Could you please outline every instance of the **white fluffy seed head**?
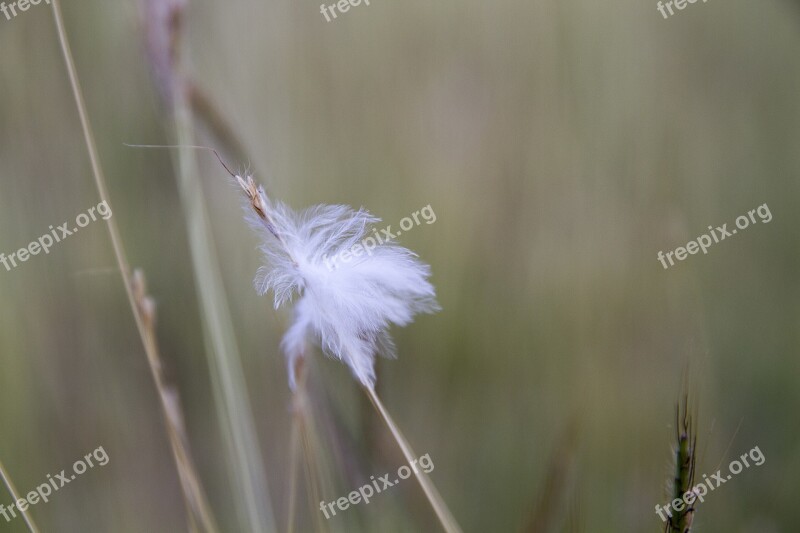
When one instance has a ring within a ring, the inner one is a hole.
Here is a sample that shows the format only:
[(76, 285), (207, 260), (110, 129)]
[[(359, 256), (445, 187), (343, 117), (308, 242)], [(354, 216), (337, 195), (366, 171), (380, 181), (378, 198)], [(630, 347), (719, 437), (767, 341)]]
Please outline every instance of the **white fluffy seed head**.
[[(294, 301), (294, 316), (281, 344), (288, 361), (290, 387), (295, 388), (295, 359), (304, 355), (307, 340), (311, 340), (320, 345), (325, 353), (347, 364), (357, 379), (366, 387), (375, 387), (375, 354), (395, 355), (388, 331), (391, 325), (407, 326), (417, 313), (438, 311), (434, 288), (429, 281), (430, 269), (409, 250), (392, 243), (377, 244), (366, 251), (362, 241), (371, 239), (372, 226), (380, 220), (363, 209), (357, 210), (342, 205), (318, 205), (297, 213), (280, 202), (270, 202), (260, 187), (256, 187), (251, 178), (237, 178), (250, 200), (249, 219), (262, 238), (261, 248), (267, 263), (259, 269), (255, 281), (256, 290), (261, 294), (273, 291), (275, 308)], [(340, 254), (361, 250), (345, 261)]]

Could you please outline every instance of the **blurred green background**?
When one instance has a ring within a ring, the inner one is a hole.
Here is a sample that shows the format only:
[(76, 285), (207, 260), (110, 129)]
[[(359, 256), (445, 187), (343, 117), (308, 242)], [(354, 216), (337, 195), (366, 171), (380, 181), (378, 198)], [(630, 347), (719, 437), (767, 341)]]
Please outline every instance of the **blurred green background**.
[[(435, 466), (432, 477), (465, 531), (536, 531), (535, 508), (545, 493), (554, 497), (552, 531), (660, 531), (654, 505), (665, 503), (674, 437), (674, 408), (687, 374), (697, 420), (700, 475), (759, 445), (767, 460), (714, 491), (699, 508), (694, 522), (700, 531), (795, 532), (800, 457), (799, 392), (800, 304), (800, 10), (797, 3), (775, 0), (696, 3), (665, 21), (652, 1), (371, 1), (326, 24), (315, 2), (293, 0), (193, 2), (187, 12), (184, 47), (194, 77), (218, 105), (247, 147), (252, 161), (231, 161), (239, 169), (251, 163), (272, 194), (298, 208), (321, 202), (364, 206), (390, 224), (430, 203), (438, 218), (400, 238), (430, 264), (443, 311), (395, 332), (399, 359), (379, 362), (379, 393), (420, 456), (428, 452)], [(0, 268), (0, 457), (23, 494), (101, 445), (111, 458), (31, 511), (44, 531), (181, 531), (187, 528), (180, 488), (154, 387), (103, 223), (97, 222), (10, 272)], [(143, 48), (138, 4), (87, 0), (64, 5), (67, 26), (108, 181), (114, 216), (133, 265), (144, 268), (158, 306), (158, 335), (167, 375), (180, 391), (195, 459), (223, 531), (239, 531), (213, 396), (183, 211), (170, 152), (125, 148), (122, 143), (170, 143), (170, 118), (160, 101)], [(0, 25), (0, 249), (8, 254), (99, 203), (49, 8), (43, 3)], [(197, 158), (245, 373), (277, 525), (285, 531), (288, 515), (291, 398), (279, 344), (288, 317), (251, 289), (260, 260), (255, 235), (243, 224), (239, 193), (212, 156), (199, 151)], [(355, 476), (383, 475), (403, 463), (345, 367), (316, 353), (312, 373), (322, 431), (319, 443), (331, 483), (322, 498), (329, 502), (359, 487)], [(437, 531), (439, 526), (415, 482), (409, 481), (325, 524), (335, 531)], [(665, 271), (655, 257), (766, 202), (773, 217)], [(319, 504), (301, 499), (299, 531), (311, 530)], [(354, 445), (345, 462), (330, 436), (338, 431)], [(23, 523), (0, 520), (0, 531), (24, 531)], [(197, 143), (216, 144), (198, 127)], [(545, 482), (555, 466), (558, 488)], [(12, 498), (0, 487), (0, 504)]]

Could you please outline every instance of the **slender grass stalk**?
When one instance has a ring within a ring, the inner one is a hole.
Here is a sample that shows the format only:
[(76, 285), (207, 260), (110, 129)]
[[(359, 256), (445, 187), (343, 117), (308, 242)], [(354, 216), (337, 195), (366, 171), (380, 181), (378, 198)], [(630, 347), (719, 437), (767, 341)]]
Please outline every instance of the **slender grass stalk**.
[(176, 461), (190, 522), (197, 530), (198, 524), (202, 526), (202, 531), (217, 532), (218, 528), (214, 519), (204, 490), (189, 450), (183, 415), (177, 391), (167, 383), (164, 377), (155, 332), (155, 304), (147, 293), (144, 275), (138, 269), (133, 276), (133, 285), (137, 306), (145, 320), (148, 346), (147, 354), (151, 373), (159, 393), (170, 442)]
[[(196, 161), (190, 148), (182, 146), (176, 160), (177, 178), (189, 241), (195, 284), (200, 302), (204, 338), (217, 417), (222, 425), (227, 460), (232, 476), (233, 497), (242, 527), (250, 531), (274, 531), (275, 527), (252, 413), (247, 393), (247, 387), (214, 246), (205, 201), (197, 175)], [(181, 145), (191, 144), (194, 132), (193, 117), (190, 104), (195, 98), (191, 85), (181, 66), (185, 56), (179, 53), (182, 36), (182, 21), (187, 2), (183, 0), (144, 0), (146, 45), (156, 84), (167, 108), (172, 111), (174, 134)]]
[[(461, 533), (461, 529), (427, 474), (416, 469), (412, 469), (427, 498), (434, 510), (444, 529), (448, 533)], [(363, 387), (378, 412), (385, 422), (409, 464), (417, 458), (408, 442), (383, 405), (373, 388)]]
[(293, 412), (290, 442), (290, 472), (289, 493), (288, 520), (287, 533), (294, 533), (295, 529), (295, 522), (298, 478), (299, 448), (300, 445), (299, 440), (300, 423), (298, 419), (299, 415)]
[(247, 394), (247, 387), (240, 355), (233, 330), (233, 324), (219, 269), (219, 263), (214, 246), (203, 193), (198, 181), (193, 149), (187, 147), (193, 144), (193, 130), (191, 113), (182, 90), (177, 90), (175, 97), (175, 121), (178, 144), (183, 145), (178, 151), (178, 174), (179, 188), (188, 235), (196, 285), (200, 301), (204, 327), (209, 341), (207, 349), (219, 419), (224, 423), (229, 462), (235, 475), (236, 502), (246, 530), (254, 532), (275, 531), (274, 518), (256, 434), (255, 424)]
[[(107, 204), (112, 212), (110, 199), (107, 191), (106, 182), (100, 163), (95, 141), (93, 135), (70, 47), (64, 26), (60, 5), (60, 0), (53, 0), (52, 4), (58, 36), (73, 94), (79, 116), (96, 186), (101, 200)], [(117, 263), (122, 275), (129, 304), (133, 313), (140, 336), (144, 345), (147, 346), (144, 324), (136, 305), (130, 282), (130, 269), (114, 217), (109, 217), (106, 221)]]
[[(15, 502), (19, 499), (18, 493), (11, 480), (1, 460), (0, 463), (0, 476)], [(39, 531), (28, 511), (20, 511), (27, 526), (31, 533), (39, 533)]]
[(306, 398), (304, 393), (305, 389), (306, 377), (305, 369), (303, 363), (303, 358), (298, 358), (298, 364), (296, 365), (297, 385), (297, 389), (293, 395), (292, 408), (292, 421), (290, 443), (290, 457), (289, 514), (289, 518), (287, 530), (290, 533), (294, 533), (295, 523), (298, 477), (299, 450), (300, 444), (302, 420), (306, 406)]
[[(301, 419), (300, 432), (304, 457), (304, 462), (306, 478), (307, 497), (309, 502), (313, 502), (322, 501), (321, 495), (322, 493), (321, 486), (323, 483), (323, 471), (318, 456), (318, 441), (312, 419), (308, 416), (304, 415)], [(312, 505), (310, 509), (315, 527), (315, 531), (319, 533), (323, 533), (328, 530), (322, 519), (321, 513)]]
[[(246, 382), (212, 236), (206, 204), (198, 177), (196, 162), (192, 150), (182, 145), (175, 162), (178, 186), (189, 242), (195, 285), (199, 300), (205, 347), (217, 417), (222, 427), (226, 458), (232, 478), (233, 496), (241, 529), (258, 533), (276, 530), (252, 412), (248, 397)], [(143, 0), (143, 9), (146, 48), (157, 86), (167, 109), (171, 110), (175, 137), (181, 145), (193, 144), (194, 127), (190, 101), (193, 97), (184, 65), (186, 58), (181, 52), (183, 18), (188, 1), (182, 0)]]
[[(106, 221), (116, 260), (124, 285), (129, 304), (161, 399), (169, 437), (188, 508), (190, 523), (194, 524), (196, 514), (205, 531), (212, 532), (217, 530), (200, 482), (188, 453), (184, 433), (182, 439), (175, 426), (175, 409), (170, 407), (170, 398), (160, 372), (160, 358), (152, 329), (152, 321), (145, 317), (146, 308), (143, 296), (137, 297), (135, 284), (115, 220), (110, 216)], [(79, 116), (96, 186), (102, 201), (106, 203), (112, 211), (106, 184), (77, 73), (65, 29), (59, 0), (52, 0), (53, 12), (60, 44)]]
[[(313, 417), (310, 407), (311, 403), (307, 388), (307, 369), (305, 365), (305, 356), (300, 356), (295, 361), (296, 388), (292, 397), (293, 410), (291, 448), (290, 498), (289, 507), (289, 533), (293, 533), (296, 526), (297, 506), (297, 495), (299, 474), (298, 469), (300, 452), (302, 451), (304, 471), (306, 482), (306, 495), (309, 502), (321, 501), (321, 487), (324, 483), (324, 478), (318, 457), (318, 440)], [(317, 509), (312, 505), (310, 510), (316, 533), (324, 532), (328, 530)]]

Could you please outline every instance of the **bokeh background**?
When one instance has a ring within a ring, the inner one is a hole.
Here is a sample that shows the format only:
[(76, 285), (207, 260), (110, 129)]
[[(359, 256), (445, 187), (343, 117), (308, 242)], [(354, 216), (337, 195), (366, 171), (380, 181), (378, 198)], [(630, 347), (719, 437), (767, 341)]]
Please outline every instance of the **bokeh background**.
[[(665, 21), (652, 1), (371, 1), (326, 24), (316, 3), (304, 0), (191, 1), (184, 19), (183, 50), (188, 72), (219, 109), (246, 147), (248, 160), (228, 160), (234, 168), (254, 168), (271, 193), (298, 208), (321, 202), (364, 206), (390, 224), (430, 203), (438, 220), (405, 233), (400, 240), (431, 264), (442, 310), (394, 333), (400, 358), (379, 363), (379, 393), (420, 456), (428, 452), (436, 467), (431, 476), (465, 531), (660, 531), (654, 505), (666, 503), (675, 437), (675, 403), (686, 388), (697, 413), (698, 473), (710, 473), (758, 445), (767, 459), (710, 494), (695, 516), (698, 531), (794, 532), (800, 468), (799, 379), (800, 317), (800, 7), (796, 2), (728, 0), (694, 4)], [(95, 223), (0, 278), (0, 457), (22, 493), (103, 445), (111, 462), (86, 474), (31, 511), (43, 531), (183, 531), (187, 518), (158, 400), (103, 222)], [(172, 116), (159, 95), (143, 42), (145, 20), (136, 2), (65, 1), (64, 14), (110, 189), (113, 213), (132, 264), (143, 269), (158, 305), (158, 338), (168, 379), (179, 389), (194, 457), (222, 530), (242, 532), (212, 382), (185, 217), (171, 152), (126, 148), (123, 143), (171, 144)], [(49, 8), (43, 3), (0, 25), (0, 249), (7, 255), (99, 202)], [(251, 289), (260, 258), (255, 237), (243, 222), (240, 195), (214, 157), (198, 151), (198, 169), (242, 364), (277, 529), (288, 527), (292, 402), (279, 342), (288, 317)], [(317, 419), (320, 499), (332, 501), (403, 462), (346, 367), (315, 354), (310, 381)], [(439, 525), (415, 482), (410, 480), (324, 524), (331, 531), (438, 531)], [(665, 271), (655, 257), (766, 202), (773, 217)], [(297, 531), (312, 531), (319, 503), (306, 501), (307, 477), (301, 468)], [(196, 142), (217, 147), (217, 140), (197, 121)], [(0, 531), (24, 531), (23, 523), (0, 520)], [(12, 497), (0, 487), (0, 504)]]

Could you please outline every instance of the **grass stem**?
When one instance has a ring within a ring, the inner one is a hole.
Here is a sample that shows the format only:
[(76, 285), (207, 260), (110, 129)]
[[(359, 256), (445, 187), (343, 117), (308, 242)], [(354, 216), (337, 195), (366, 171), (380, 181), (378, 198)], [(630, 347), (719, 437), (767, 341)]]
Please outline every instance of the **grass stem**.
[[(461, 533), (461, 529), (427, 474), (414, 468), (413, 471), (427, 498), (434, 510), (444, 529), (448, 533)], [(418, 458), (414, 453), (409, 444), (383, 405), (373, 388), (364, 387), (371, 401), (385, 422), (401, 450), (409, 465)]]
[[(19, 499), (18, 494), (1, 460), (0, 462), (0, 476), (15, 502)], [(28, 511), (21, 511), (22, 516), (29, 530), (33, 533), (39, 533), (39, 531)]]
[[(169, 437), (188, 508), (190, 524), (194, 522), (194, 514), (198, 515), (205, 531), (214, 532), (216, 528), (197, 475), (190, 461), (185, 442), (182, 442), (171, 421), (167, 392), (160, 373), (160, 360), (154, 336), (135, 293), (134, 281), (116, 223), (112, 216), (106, 220), (117, 265), (120, 271), (128, 300), (160, 397)], [(75, 65), (65, 28), (59, 0), (53, 0), (52, 4), (56, 27), (60, 44), (78, 113), (95, 183), (101, 200), (109, 206), (109, 210), (113, 213), (104, 176)]]
[(184, 93), (178, 89), (175, 96), (175, 125), (178, 144), (182, 146), (178, 151), (178, 184), (188, 236), (195, 280), (207, 342), (207, 352), (214, 391), (214, 396), (219, 418), (223, 423), (229, 462), (235, 478), (234, 488), (241, 521), (245, 530), (259, 533), (276, 530), (253, 414), (247, 393), (248, 389), (233, 326), (233, 322), (223, 284), (207, 211), (205, 198), (198, 178), (194, 151), (188, 146), (193, 144), (193, 117)]

